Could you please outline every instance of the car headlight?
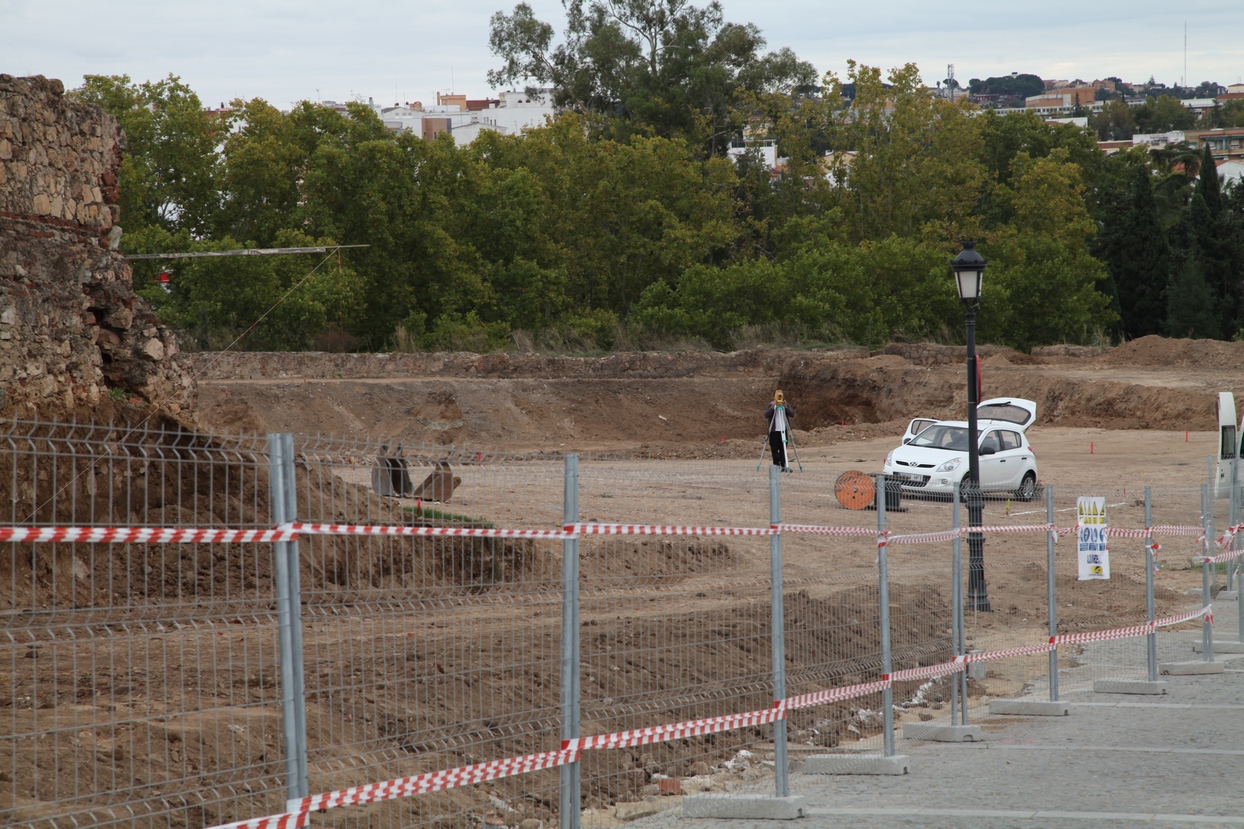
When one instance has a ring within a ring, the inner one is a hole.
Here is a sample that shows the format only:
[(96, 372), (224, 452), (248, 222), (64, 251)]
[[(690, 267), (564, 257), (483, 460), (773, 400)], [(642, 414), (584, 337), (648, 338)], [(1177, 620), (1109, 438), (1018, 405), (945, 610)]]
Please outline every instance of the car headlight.
[(892, 451), (886, 455), (883, 466), (887, 467), (891, 466), (893, 454), (893, 449)]
[(962, 459), (960, 458), (955, 458), (945, 462), (936, 468), (935, 472), (940, 473), (945, 473), (954, 471), (961, 465)]

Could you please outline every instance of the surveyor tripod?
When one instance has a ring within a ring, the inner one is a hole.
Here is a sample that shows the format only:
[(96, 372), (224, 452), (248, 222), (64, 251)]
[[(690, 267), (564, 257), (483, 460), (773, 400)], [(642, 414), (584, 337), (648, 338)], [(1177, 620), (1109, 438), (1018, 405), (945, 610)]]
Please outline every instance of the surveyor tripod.
[[(797, 452), (789, 419), (784, 417), (788, 428), (781, 430), (783, 446), (786, 451), (786, 462), (783, 466), (783, 471), (793, 471), (790, 467), (789, 459), (793, 456), (800, 471), (802, 472), (802, 465)], [(762, 445), (757, 467), (759, 469), (765, 453), (765, 449), (769, 447), (769, 439), (773, 429), (773, 421), (781, 410), (785, 414), (785, 406), (778, 405), (774, 407), (774, 413), (769, 420), (769, 425), (765, 436), (762, 440)]]

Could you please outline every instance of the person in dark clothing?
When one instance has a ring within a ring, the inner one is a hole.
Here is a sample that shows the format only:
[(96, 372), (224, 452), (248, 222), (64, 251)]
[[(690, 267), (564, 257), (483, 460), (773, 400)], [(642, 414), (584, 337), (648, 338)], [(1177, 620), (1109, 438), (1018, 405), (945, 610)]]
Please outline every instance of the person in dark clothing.
[(789, 465), (786, 450), (786, 445), (789, 439), (790, 420), (794, 417), (795, 413), (793, 409), (785, 399), (782, 390), (776, 390), (773, 399), (765, 408), (765, 417), (769, 424), (768, 437), (773, 464), (779, 466), (785, 471), (792, 471)]

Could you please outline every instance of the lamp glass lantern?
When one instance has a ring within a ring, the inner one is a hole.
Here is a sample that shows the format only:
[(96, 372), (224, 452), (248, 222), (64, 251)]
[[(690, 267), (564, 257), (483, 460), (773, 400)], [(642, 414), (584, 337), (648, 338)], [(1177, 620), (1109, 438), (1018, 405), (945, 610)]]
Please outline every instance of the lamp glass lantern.
[(955, 258), (951, 264), (955, 274), (957, 287), (960, 299), (965, 305), (974, 306), (980, 302), (983, 275), (987, 262), (975, 249), (975, 242), (965, 242), (962, 250)]

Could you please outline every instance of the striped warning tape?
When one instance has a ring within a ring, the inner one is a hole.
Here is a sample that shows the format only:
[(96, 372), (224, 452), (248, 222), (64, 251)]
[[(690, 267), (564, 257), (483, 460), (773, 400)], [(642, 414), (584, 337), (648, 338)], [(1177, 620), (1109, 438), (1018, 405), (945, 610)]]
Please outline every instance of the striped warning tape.
[(1244, 549), (1225, 552), (1215, 556), (1206, 556), (1201, 559), (1207, 563), (1221, 563), (1231, 561), (1244, 555)]
[(563, 750), (539, 753), (406, 777), (314, 795), (290, 802), (291, 812), (306, 812), (385, 801), (428, 792), (439, 791), (556, 767), (577, 761), (578, 750)]
[(933, 665), (900, 670), (887, 675), (883, 675), (883, 679), (887, 678), (892, 682), (931, 679), (949, 674), (962, 672), (965, 668), (965, 663), (957, 660)]
[(309, 812), (296, 812), (291, 812), (235, 822), (212, 827), (212, 829), (297, 829), (308, 824), (310, 816)]
[(1167, 525), (1159, 525), (1146, 528), (1126, 528), (1110, 526), (1106, 529), (1107, 537), (1128, 538), (1145, 538), (1158, 535), (1167, 536), (1180, 536), (1199, 537), (1203, 532), (1202, 528), (1191, 526)]
[(1104, 631), (1093, 631), (1069, 634), (1061, 634), (1050, 638), (1051, 644), (1067, 644), (1106, 641), (1144, 635), (1152, 631), (1152, 626), (1149, 623)]
[(887, 539), (888, 545), (930, 543), (953, 540), (961, 535), (961, 531), (952, 530), (946, 531), (912, 534), (888, 535)]
[(995, 651), (991, 651), (970, 653), (956, 658), (966, 663), (975, 663), (1007, 658), (1045, 653), (1056, 648), (1053, 643), (1048, 642), (1031, 645), (1021, 646)]
[(809, 525), (805, 524), (778, 524), (773, 526), (778, 533), (808, 534), (841, 537), (868, 537), (873, 538), (878, 535), (877, 530), (861, 527)]
[(111, 543), (237, 543), (287, 541), (296, 539), (297, 533), (287, 529), (241, 530), (235, 529), (135, 527), (72, 527), (0, 527), (0, 541)]
[(563, 740), (563, 750), (576, 751), (580, 750), (621, 748), (662, 742), (769, 723), (785, 718), (785, 710), (780, 703), (774, 707), (740, 714), (727, 715), (684, 722), (599, 735)]
[(737, 536), (770, 536), (778, 533), (776, 528), (694, 526), (680, 525), (657, 525), (614, 523), (578, 523), (565, 525), (564, 532), (591, 535), (679, 535), (712, 536), (716, 535)]
[(546, 539), (569, 539), (576, 536), (569, 530), (529, 530), (461, 527), (438, 527), (395, 525), (361, 525), (306, 523), (289, 523), (280, 525), (279, 529), (287, 529), (307, 535), (346, 535), (391, 536), (478, 537)]
[(1160, 627), (1173, 625), (1193, 620), (1202, 616), (1206, 616), (1212, 623), (1212, 605), (1206, 605), (1198, 610), (1183, 614), (1174, 616), (1164, 617), (1155, 620), (1154, 627)]
[(1144, 624), (1104, 631), (1095, 631), (1053, 636), (1049, 640), (1051, 644), (1065, 644), (1102, 641), (1146, 635), (1152, 632), (1158, 627), (1168, 626), (1196, 619), (1203, 616), (1212, 624), (1212, 605), (1206, 605), (1198, 610), (1179, 615), (1160, 618)]
[(210, 829), (299, 829), (307, 824), (310, 812), (339, 807), (373, 803), (494, 780), (577, 762), (582, 750), (619, 748), (655, 743), (763, 724), (785, 719), (787, 711), (856, 698), (890, 688), (895, 682), (930, 679), (963, 671), (968, 663), (1044, 653), (1062, 644), (1102, 641), (1145, 635), (1160, 627), (1182, 623), (1204, 616), (1212, 624), (1212, 608), (1209, 604), (1198, 610), (1120, 629), (1051, 636), (1049, 642), (954, 657), (953, 661), (892, 672), (874, 681), (820, 691), (779, 700), (772, 708), (562, 741), (562, 749), (449, 769), (323, 793), (289, 802), (287, 813), (214, 826)]
[(785, 710), (794, 710), (857, 698), (881, 691), (892, 686), (890, 680), (883, 679), (874, 681), (824, 690), (787, 698), (780, 703)]

